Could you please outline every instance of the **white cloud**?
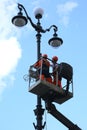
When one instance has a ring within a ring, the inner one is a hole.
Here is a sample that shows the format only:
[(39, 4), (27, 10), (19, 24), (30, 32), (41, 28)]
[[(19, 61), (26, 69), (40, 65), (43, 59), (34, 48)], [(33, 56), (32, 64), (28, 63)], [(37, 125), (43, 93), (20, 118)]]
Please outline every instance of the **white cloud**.
[(16, 8), (17, 4), (15, 3), (18, 1), (14, 0), (13, 1), (11, 0), (0, 0), (0, 20), (1, 18), (0, 23), (0, 96), (6, 87), (7, 89), (8, 84), (7, 79), (9, 80), (10, 84), (12, 84), (15, 78), (14, 76), (14, 72), (18, 63), (18, 62), (21, 57), (21, 48), (19, 43), (17, 39), (17, 34), (15, 37), (16, 32), (13, 31), (13, 27), (14, 28), (12, 24), (11, 23), (11, 19), (14, 15), (15, 13), (16, 15)]
[(2, 77), (7, 76), (11, 71), (12, 73), (13, 67), (14, 69), (17, 64), (17, 62), (21, 56), (21, 50), (18, 42), (15, 37), (11, 37), (11, 38), (0, 41), (0, 77)]
[(69, 1), (63, 4), (61, 4), (57, 6), (57, 11), (59, 18), (60, 16), (60, 20), (66, 27), (69, 23), (69, 18), (70, 14), (73, 10), (74, 9), (78, 6), (78, 3), (71, 1)]

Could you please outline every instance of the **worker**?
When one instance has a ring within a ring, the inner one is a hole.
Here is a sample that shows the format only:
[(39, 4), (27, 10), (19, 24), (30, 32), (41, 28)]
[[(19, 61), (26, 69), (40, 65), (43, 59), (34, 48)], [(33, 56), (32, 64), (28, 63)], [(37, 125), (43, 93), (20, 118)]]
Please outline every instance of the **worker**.
[(58, 72), (58, 65), (57, 60), (58, 62), (58, 57), (57, 56), (53, 56), (52, 59), (52, 61), (53, 65), (52, 63), (53, 73), (52, 71), (53, 79), (53, 84), (54, 84), (60, 87), (61, 88), (62, 88), (61, 81), (61, 77), (59, 77)]
[(49, 72), (50, 62), (46, 59), (48, 58), (47, 54), (43, 54), (41, 59), (33, 65), (35, 66), (33, 67), (37, 68), (40, 75), (40, 77), (38, 77), (42, 80), (45, 80), (51, 83), (52, 83), (52, 79), (50, 73)]

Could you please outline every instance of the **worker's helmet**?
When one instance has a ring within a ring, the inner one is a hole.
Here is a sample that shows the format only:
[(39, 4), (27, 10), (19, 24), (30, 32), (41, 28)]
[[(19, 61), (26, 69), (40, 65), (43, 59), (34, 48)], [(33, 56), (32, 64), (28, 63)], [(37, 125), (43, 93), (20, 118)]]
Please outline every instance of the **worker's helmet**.
[(42, 56), (43, 58), (47, 58), (48, 57), (47, 54), (43, 54)]
[(58, 61), (58, 57), (57, 56), (53, 56), (52, 59), (54, 61)]

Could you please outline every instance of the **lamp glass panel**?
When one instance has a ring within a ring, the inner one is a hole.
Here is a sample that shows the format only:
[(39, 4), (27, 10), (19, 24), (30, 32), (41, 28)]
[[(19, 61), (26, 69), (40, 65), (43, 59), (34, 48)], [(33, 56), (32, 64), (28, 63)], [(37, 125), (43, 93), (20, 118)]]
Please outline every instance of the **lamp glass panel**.
[(50, 40), (50, 45), (54, 47), (59, 47), (61, 45), (61, 41), (56, 39), (51, 41)]
[(15, 20), (14, 18), (13, 24), (14, 24), (19, 27), (21, 27), (25, 25), (26, 25), (26, 23), (25, 19), (21, 18), (16, 18)]

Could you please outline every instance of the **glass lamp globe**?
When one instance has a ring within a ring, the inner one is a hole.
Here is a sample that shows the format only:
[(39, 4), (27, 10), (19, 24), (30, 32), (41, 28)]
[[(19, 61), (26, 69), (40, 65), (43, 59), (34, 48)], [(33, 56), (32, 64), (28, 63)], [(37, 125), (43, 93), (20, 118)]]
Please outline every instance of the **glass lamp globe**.
[(35, 18), (38, 19), (42, 18), (42, 17), (44, 13), (43, 9), (41, 8), (35, 8), (34, 11)]

